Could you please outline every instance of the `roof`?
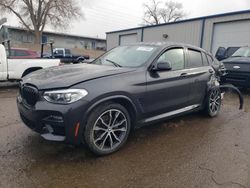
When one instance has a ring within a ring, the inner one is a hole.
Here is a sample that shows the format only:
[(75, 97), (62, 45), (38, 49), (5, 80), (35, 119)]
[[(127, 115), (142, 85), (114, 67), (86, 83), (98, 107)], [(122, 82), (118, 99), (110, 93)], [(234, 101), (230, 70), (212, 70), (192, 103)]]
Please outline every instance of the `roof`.
[(134, 46), (138, 45), (145, 46), (152, 46), (157, 47), (164, 48), (172, 46), (182, 46), (184, 47), (196, 49), (201, 51), (205, 51), (205, 50), (199, 47), (193, 45), (182, 43), (174, 42), (168, 41), (170, 42), (139, 42), (127, 45), (124, 46)]
[(233, 12), (231, 12), (220, 14), (218, 14), (206, 16), (193, 18), (182, 20), (179, 21), (166, 23), (153, 25), (137, 27), (132, 28), (128, 29), (114, 31), (108, 32), (106, 32), (106, 34), (110, 34), (114, 33), (123, 32), (129, 31), (142, 29), (155, 27), (168, 25), (181, 23), (193, 21), (202, 20), (211, 18), (215, 18), (219, 17), (235, 15), (239, 14), (243, 14), (250, 13), (250, 9), (246, 10)]
[[(106, 39), (94, 37), (87, 36), (81, 35), (77, 35), (64, 33), (56, 32), (44, 31), (43, 34), (48, 34), (53, 35), (64, 36), (69, 37), (82, 38), (95, 40), (102, 41), (106, 41)], [(11, 26), (4, 25), (1, 27), (4, 27), (10, 29), (24, 31), (29, 31), (25, 29), (24, 28)]]

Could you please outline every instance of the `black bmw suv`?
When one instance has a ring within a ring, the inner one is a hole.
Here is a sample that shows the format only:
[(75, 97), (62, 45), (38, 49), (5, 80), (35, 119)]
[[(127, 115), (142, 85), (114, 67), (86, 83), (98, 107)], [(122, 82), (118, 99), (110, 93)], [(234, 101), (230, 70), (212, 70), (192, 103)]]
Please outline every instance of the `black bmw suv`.
[(37, 132), (47, 140), (63, 141), (73, 144), (86, 143), (90, 150), (98, 155), (109, 154), (116, 151), (124, 145), (130, 132), (133, 128), (159, 121), (188, 112), (203, 110), (212, 118), (220, 112), (221, 98), (218, 79), (216, 75), (218, 67), (213, 57), (202, 49), (189, 45), (173, 43), (139, 43), (133, 45), (121, 46), (113, 49), (100, 57), (90, 64), (68, 65), (41, 70), (24, 77), (20, 84), (20, 94), (17, 98), (17, 103), (21, 118), (28, 127)]
[(225, 66), (226, 69), (228, 73), (221, 77), (221, 82), (224, 83), (230, 83), (234, 85), (235, 86), (247, 89), (248, 88), (250, 88), (250, 47), (242, 47), (237, 50), (229, 57), (225, 59), (222, 61)]

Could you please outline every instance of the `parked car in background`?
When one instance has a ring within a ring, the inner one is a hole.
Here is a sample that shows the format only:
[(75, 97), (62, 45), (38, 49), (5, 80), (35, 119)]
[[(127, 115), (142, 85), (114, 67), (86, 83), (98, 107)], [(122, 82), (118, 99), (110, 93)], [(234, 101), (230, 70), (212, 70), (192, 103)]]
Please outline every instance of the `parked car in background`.
[[(29, 59), (40, 58), (39, 52), (38, 54), (36, 51), (35, 51), (27, 49), (17, 48), (11, 48), (10, 50), (10, 54), (8, 54), (8, 56), (9, 58), (14, 59)], [(8, 51), (6, 52), (8, 53)]]
[(241, 47), (236, 51), (228, 58), (227, 58), (222, 61), (225, 66), (226, 70), (227, 70), (227, 74), (221, 78), (222, 83), (230, 83), (238, 87), (245, 88), (250, 88), (250, 47)]
[(3, 45), (0, 45), (0, 81), (4, 81), (21, 80), (21, 78), (27, 75), (32, 72), (45, 68), (56, 66), (60, 65), (60, 60), (58, 59), (38, 59), (40, 58), (32, 59), (11, 59), (13, 58), (9, 59), (8, 60), (5, 48)]
[(232, 56), (240, 47), (230, 47), (226, 48), (222, 47), (219, 47), (217, 51), (215, 57), (218, 58), (216, 59), (220, 61), (228, 58)]
[(53, 54), (54, 58), (58, 58), (61, 59), (61, 62), (66, 63), (80, 63), (85, 62), (83, 61), (89, 59), (89, 55), (74, 55), (72, 54), (70, 49), (60, 48), (56, 48), (53, 50)]
[(47, 140), (65, 141), (72, 144), (78, 144), (85, 142), (91, 151), (98, 155), (105, 155), (115, 152), (124, 145), (130, 132), (133, 128), (159, 121), (185, 113), (202, 110), (212, 117), (219, 114), (221, 103), (221, 96), (217, 74), (219, 70), (218, 62), (207, 52), (200, 48), (184, 44), (170, 43), (140, 43), (135, 45), (121, 46), (113, 49), (89, 64), (69, 65), (47, 69), (33, 73), (23, 78), (20, 84), (20, 94), (17, 99), (17, 103), (21, 118), (28, 127), (39, 133)]
[(41, 58), (51, 58), (51, 56), (52, 58), (51, 53), (47, 52), (43, 52), (43, 55), (40, 55)]

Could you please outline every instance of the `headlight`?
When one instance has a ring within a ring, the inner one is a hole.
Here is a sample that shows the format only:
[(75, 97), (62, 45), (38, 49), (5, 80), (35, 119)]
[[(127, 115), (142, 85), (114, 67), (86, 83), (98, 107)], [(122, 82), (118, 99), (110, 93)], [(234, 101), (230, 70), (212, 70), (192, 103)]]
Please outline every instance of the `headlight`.
[(65, 90), (61, 90), (49, 91), (45, 92), (43, 96), (48, 102), (62, 104), (68, 104), (73, 103), (81, 99), (87, 95), (89, 93), (84, 89), (67, 89)]

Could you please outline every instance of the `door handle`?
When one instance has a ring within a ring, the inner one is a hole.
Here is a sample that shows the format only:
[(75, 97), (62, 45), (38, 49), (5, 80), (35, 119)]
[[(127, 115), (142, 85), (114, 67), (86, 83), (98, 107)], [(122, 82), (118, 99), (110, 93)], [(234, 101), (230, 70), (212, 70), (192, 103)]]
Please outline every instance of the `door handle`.
[(184, 77), (188, 76), (188, 73), (180, 73), (182, 74), (179, 76)]

